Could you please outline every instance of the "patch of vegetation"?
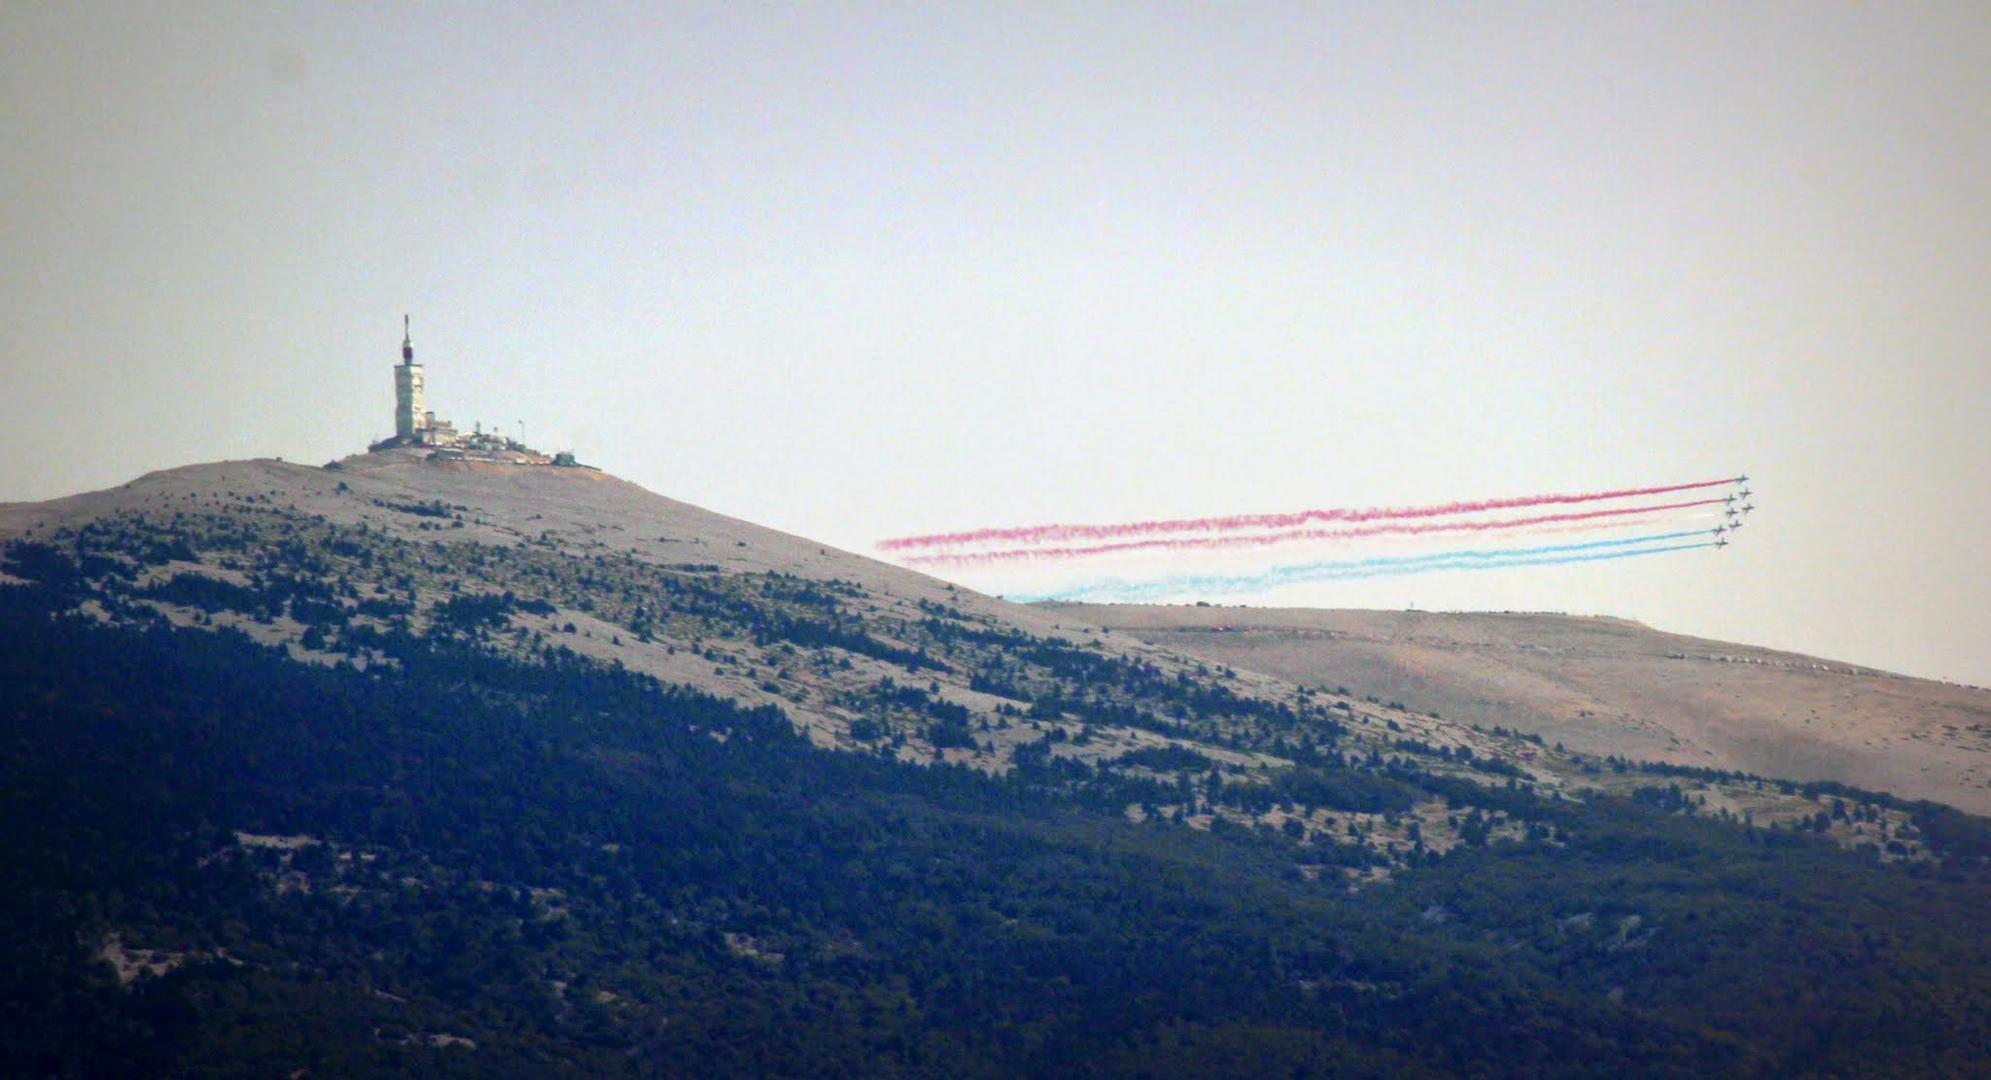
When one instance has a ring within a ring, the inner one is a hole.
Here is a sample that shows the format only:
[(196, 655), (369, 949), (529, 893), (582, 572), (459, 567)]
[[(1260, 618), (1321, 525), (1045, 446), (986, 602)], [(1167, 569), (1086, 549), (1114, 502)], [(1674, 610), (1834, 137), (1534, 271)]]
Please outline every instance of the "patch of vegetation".
[[(741, 707), (553, 650), (521, 660), (454, 637), (381, 633), (400, 663), (363, 671), (296, 664), (236, 633), (103, 625), (57, 614), (48, 589), (0, 588), (1, 842), (0, 1069), (12, 1075), (368, 1072), (1010, 1075), (1092, 1070), (1163, 1074), (1755, 1074), (1970, 1073), (1991, 1033), (1991, 881), (1977, 864), (1885, 866), (1802, 833), (1754, 830), (1626, 797), (1570, 801), (1434, 775), (1407, 763), (1340, 757), (1257, 784), (1221, 783), (1219, 797), (1403, 810), (1409, 798), (1450, 801), (1469, 828), (1506, 816), (1531, 822), (1528, 839), (1423, 856), (1355, 896), (1334, 868), (1370, 861), (1365, 849), (1226, 824), (1203, 833), (1156, 814), (1136, 826), (1120, 810), (1184, 798), (1173, 782), (1131, 778), (1063, 755), (1048, 732), (1005, 776), (814, 750), (777, 709)], [(93, 952), (110, 937), (185, 957), (180, 967), (122, 988)], [(1080, 700), (1072, 681), (1139, 677), (1123, 668), (1064, 666), (1065, 700)], [(896, 684), (890, 709), (925, 710), (931, 693)], [(243, 844), (243, 835), (311, 837), (293, 852)], [(9, 559), (61, 576), (44, 552)], [(434, 1046), (438, 1032), (476, 1046)]]
[(521, 612), (549, 616), (557, 610), (550, 602), (535, 598), (522, 600), (510, 591), (494, 594), (465, 594), (452, 596), (436, 604), (431, 611), (434, 621), (438, 627), (470, 632), (506, 626), (512, 613)]
[(397, 512), (419, 517), (448, 519), (467, 509), (461, 506), (453, 506), (438, 500), (407, 502), (377, 499), (372, 500), (374, 505)]
[(1205, 772), (1216, 766), (1214, 760), (1204, 754), (1186, 746), (1173, 744), (1164, 746), (1147, 746), (1126, 752), (1116, 759), (1116, 764), (1148, 769), (1163, 772), (1180, 772), (1184, 771)]

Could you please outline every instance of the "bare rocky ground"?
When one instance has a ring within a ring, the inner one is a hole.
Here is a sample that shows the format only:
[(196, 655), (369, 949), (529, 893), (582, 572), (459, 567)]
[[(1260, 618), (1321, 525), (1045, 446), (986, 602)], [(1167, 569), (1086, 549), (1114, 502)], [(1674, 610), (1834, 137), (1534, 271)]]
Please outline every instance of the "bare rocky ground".
[(1991, 813), (1991, 690), (1927, 680), (1797, 654), (1667, 633), (1628, 620), (1527, 613), (1449, 613), (1114, 605), (1053, 605), (1056, 617), (1106, 626), (1165, 648), (1312, 686), (1335, 688), (1464, 722), (1517, 728), (1579, 752), (1739, 771), (1795, 780), (1830, 780), (1910, 798), (1934, 799), (1977, 814)]

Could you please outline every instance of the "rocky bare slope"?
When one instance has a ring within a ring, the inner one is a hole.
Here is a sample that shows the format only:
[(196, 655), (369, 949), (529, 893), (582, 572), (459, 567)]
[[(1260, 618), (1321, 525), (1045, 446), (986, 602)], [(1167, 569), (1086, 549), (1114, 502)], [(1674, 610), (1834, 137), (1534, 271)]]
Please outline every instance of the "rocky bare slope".
[(1297, 610), (1175, 606), (1057, 605), (1057, 616), (1108, 626), (1164, 647), (1313, 686), (1336, 687), (1473, 723), (1515, 727), (1585, 753), (1720, 768), (1802, 780), (1824, 779), (1948, 803), (1977, 814), (1991, 813), (1991, 691), (1911, 677), (1775, 650), (1666, 633), (1626, 620), (1542, 614)]

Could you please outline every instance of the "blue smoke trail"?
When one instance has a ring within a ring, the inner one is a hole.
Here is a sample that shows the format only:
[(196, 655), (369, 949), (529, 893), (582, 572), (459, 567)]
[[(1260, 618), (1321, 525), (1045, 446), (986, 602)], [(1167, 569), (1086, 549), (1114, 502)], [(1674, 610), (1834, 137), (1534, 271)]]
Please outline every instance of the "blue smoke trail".
[(1072, 586), (1045, 594), (1008, 597), (1020, 603), (1047, 600), (1088, 600), (1142, 602), (1173, 595), (1255, 592), (1295, 583), (1362, 579), (1460, 569), (1496, 569), (1512, 567), (1559, 565), (1616, 559), (1715, 546), (1710, 540), (1677, 545), (1664, 542), (1708, 535), (1704, 529), (1627, 538), (1512, 549), (1447, 551), (1418, 556), (1381, 556), (1357, 560), (1319, 562), (1280, 567), (1257, 574), (1237, 576), (1196, 575), (1167, 578), (1144, 582), (1115, 579)]

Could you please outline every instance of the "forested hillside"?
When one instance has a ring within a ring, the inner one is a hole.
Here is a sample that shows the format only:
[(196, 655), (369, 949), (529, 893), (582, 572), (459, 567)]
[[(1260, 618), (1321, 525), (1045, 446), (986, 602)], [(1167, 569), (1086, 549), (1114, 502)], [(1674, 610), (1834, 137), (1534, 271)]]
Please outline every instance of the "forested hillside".
[[(746, 707), (556, 646), (512, 651), (490, 640), (527, 600), (457, 601), (421, 622), (385, 620), (365, 637), (368, 662), (298, 663), (293, 647), (104, 601), (103, 581), (181, 552), (113, 554), (71, 536), (10, 546), (0, 610), (0, 706), (5, 719), (4, 1061), (8, 1074), (383, 1072), (1014, 1074), (1829, 1073), (1968, 1073), (1991, 1053), (1991, 885), (1981, 820), (1848, 791), (1792, 792), (1825, 808), (1817, 827), (1769, 829), (1701, 811), (1681, 780), (1614, 763), (1602, 773), (1626, 784), (1579, 793), (1447, 768), (1458, 755), (1340, 751), (1348, 723), (1260, 705), (1190, 675), (1158, 681), (1182, 715), (1264, 716), (1265, 729), (1236, 747), (1279, 737), (1291, 757), (1243, 775), (1178, 742), (1113, 763), (1061, 755), (1049, 730), (998, 771), (895, 753), (883, 731), (870, 754), (817, 747), (777, 704)], [(975, 659), (914, 647), (970, 679), (1116, 661), (1076, 648), (1003, 639)], [(1839, 843), (1852, 818), (1913, 816), (1913, 858)], [(1418, 830), (1411, 809), (1434, 804), (1455, 842), (1379, 847), (1360, 821)], [(312, 598), (250, 578), (217, 610), (275, 603), (291, 620)], [(930, 694), (877, 712), (881, 724), (946, 725)], [(1339, 836), (1312, 824), (1331, 811), (1353, 815)], [(1069, 702), (1111, 709), (1118, 698), (1098, 690)]]

